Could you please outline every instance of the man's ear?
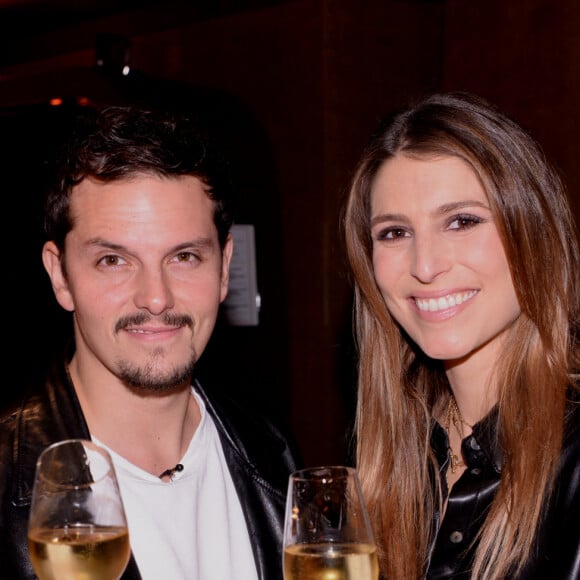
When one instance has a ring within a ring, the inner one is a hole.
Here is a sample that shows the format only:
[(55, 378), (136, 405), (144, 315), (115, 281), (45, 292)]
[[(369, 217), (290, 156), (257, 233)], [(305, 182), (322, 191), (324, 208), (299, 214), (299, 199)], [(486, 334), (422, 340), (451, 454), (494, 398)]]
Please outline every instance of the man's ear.
[(75, 310), (73, 299), (70, 293), (68, 284), (61, 262), (61, 252), (53, 241), (47, 241), (44, 245), (42, 251), (42, 260), (45, 268), (50, 278), (54, 294), (59, 304), (66, 310), (71, 312)]
[(229, 271), (231, 259), (233, 254), (233, 250), (234, 242), (232, 234), (229, 234), (222, 252), (222, 262), (221, 283), (221, 287), (220, 302), (224, 301), (227, 295), (229, 284)]

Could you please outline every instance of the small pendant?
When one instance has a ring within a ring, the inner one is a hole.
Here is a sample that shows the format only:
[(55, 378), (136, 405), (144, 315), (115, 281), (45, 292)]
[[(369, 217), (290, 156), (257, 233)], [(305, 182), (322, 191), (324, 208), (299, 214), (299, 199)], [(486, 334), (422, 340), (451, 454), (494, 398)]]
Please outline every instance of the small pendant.
[(451, 451), (450, 452), (451, 470), (453, 474), (455, 473), (457, 468), (463, 464), (463, 462), (459, 459), (457, 455)]

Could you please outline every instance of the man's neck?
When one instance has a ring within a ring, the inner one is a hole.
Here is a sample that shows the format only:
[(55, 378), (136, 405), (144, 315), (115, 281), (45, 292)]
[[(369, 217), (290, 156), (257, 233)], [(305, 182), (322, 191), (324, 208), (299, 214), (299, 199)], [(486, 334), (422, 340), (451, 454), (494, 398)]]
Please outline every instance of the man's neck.
[(80, 371), (74, 357), (68, 370), (91, 434), (111, 449), (132, 463), (154, 475), (158, 475), (179, 463), (186, 451), (201, 419), (201, 412), (189, 385), (185, 385), (167, 394), (140, 394), (129, 388), (112, 375), (106, 380), (99, 376), (92, 377)]

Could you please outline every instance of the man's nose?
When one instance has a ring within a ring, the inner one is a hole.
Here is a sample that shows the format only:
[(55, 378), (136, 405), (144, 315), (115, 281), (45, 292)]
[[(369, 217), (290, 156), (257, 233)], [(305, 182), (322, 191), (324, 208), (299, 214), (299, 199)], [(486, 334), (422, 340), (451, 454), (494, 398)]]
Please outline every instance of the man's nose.
[(136, 281), (137, 287), (135, 293), (135, 303), (137, 307), (146, 309), (152, 314), (157, 315), (174, 306), (174, 302), (173, 295), (167, 274), (160, 268), (144, 268), (141, 272)]

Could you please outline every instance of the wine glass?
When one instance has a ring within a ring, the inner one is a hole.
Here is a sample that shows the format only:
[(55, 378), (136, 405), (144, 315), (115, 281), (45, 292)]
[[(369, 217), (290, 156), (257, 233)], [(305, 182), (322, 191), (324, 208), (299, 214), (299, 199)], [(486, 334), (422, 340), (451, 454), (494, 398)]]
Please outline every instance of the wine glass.
[(284, 531), (284, 553), (283, 558), (284, 580), (378, 580), (379, 575), (376, 548), (368, 514), (363, 499), (355, 468), (343, 466), (321, 466), (297, 471), (290, 475), (287, 496)]
[(111, 457), (105, 449), (88, 440), (71, 439), (55, 443), (44, 450), (37, 461), (28, 529), (28, 546), (33, 569), (40, 580), (119, 580), (127, 565), (130, 557), (130, 547), (126, 517)]

